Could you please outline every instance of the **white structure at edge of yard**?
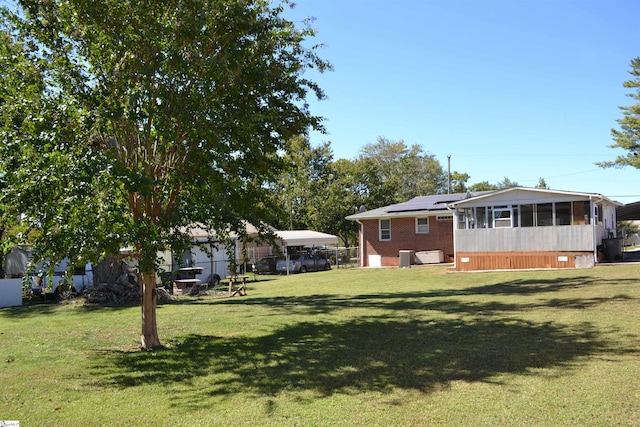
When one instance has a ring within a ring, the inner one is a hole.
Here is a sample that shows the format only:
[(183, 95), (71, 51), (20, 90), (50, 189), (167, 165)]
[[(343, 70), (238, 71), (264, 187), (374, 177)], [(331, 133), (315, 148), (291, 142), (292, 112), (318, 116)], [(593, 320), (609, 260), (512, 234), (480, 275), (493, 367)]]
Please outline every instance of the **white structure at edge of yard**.
[(19, 306), (22, 305), (22, 278), (15, 278), (13, 279), (0, 279), (0, 308), (5, 307)]

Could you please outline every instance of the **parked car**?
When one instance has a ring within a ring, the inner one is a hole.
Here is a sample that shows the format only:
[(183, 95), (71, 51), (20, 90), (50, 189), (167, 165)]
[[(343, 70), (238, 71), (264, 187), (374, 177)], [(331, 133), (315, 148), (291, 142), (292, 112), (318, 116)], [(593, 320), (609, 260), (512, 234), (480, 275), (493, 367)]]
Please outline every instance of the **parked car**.
[(287, 269), (287, 260), (278, 260), (276, 267), (278, 273), (285, 273), (288, 271), (294, 273), (304, 273), (310, 271), (319, 271), (332, 269), (331, 268), (330, 262), (325, 258), (319, 255), (314, 256), (306, 254), (302, 254), (289, 257), (289, 264)]
[(254, 267), (254, 271), (258, 274), (277, 274), (276, 266), (279, 259), (277, 256), (269, 256), (260, 259), (255, 263)]

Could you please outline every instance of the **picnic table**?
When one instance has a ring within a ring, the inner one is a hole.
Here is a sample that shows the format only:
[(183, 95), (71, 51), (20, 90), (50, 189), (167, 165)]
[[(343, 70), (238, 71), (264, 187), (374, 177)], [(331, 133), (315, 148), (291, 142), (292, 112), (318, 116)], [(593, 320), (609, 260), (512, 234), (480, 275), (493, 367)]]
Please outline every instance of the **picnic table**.
[(177, 269), (176, 273), (176, 277), (172, 282), (172, 291), (173, 295), (184, 295), (191, 292), (193, 290), (198, 290), (202, 280), (196, 279), (196, 275), (202, 274), (203, 268), (201, 267), (185, 267)]

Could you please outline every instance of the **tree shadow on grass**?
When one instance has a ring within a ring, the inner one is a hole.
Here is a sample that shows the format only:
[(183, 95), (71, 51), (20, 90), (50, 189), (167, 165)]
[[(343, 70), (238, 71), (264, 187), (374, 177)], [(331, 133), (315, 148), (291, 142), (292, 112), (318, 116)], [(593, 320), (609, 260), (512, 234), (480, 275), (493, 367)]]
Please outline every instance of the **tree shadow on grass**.
[(472, 287), (466, 287), (463, 289), (450, 289), (441, 291), (437, 291), (439, 296), (489, 295), (531, 295), (561, 291), (563, 291), (574, 288), (581, 288), (596, 285), (616, 285), (628, 283), (634, 283), (636, 279), (625, 279), (617, 278), (613, 280), (603, 279), (599, 277), (585, 276), (575, 276), (571, 277), (562, 277), (551, 279), (520, 279)]
[[(611, 286), (636, 282), (636, 279), (622, 279), (618, 278), (611, 280), (586, 276), (576, 276), (541, 280), (537, 279), (521, 279), (459, 289), (426, 289), (413, 292), (396, 292), (388, 288), (375, 293), (351, 295), (335, 294), (318, 294), (261, 298), (235, 299), (216, 300), (215, 304), (234, 305), (261, 305), (284, 310), (288, 313), (309, 314), (307, 315), (327, 314), (347, 308), (381, 308), (399, 310), (435, 310), (452, 313), (464, 312), (479, 315), (491, 315), (497, 312), (514, 312), (548, 307), (557, 308), (585, 308), (614, 301), (631, 300), (630, 296), (622, 294), (609, 297), (587, 298), (567, 298), (559, 297), (551, 298), (553, 293), (599, 285)], [(529, 297), (538, 296), (537, 300), (526, 303), (522, 302), (497, 301), (491, 302), (463, 302), (452, 298), (461, 297), (487, 296), (518, 296)], [(205, 305), (210, 302), (202, 301)]]
[[(446, 388), (454, 381), (479, 382), (498, 382), (502, 374), (535, 375), (541, 369), (554, 369), (555, 373), (574, 367), (585, 357), (635, 353), (635, 349), (618, 348), (618, 343), (607, 342), (590, 323), (569, 326), (551, 322), (536, 322), (514, 318), (513, 313), (541, 308), (578, 309), (632, 298), (624, 295), (592, 298), (563, 298), (564, 294), (552, 293), (568, 287), (579, 287), (591, 285), (593, 278), (579, 277), (559, 280), (508, 282), (457, 290), (428, 290), (399, 293), (374, 293), (367, 295), (306, 295), (270, 298), (240, 298), (217, 301), (210, 304), (240, 304), (247, 310), (251, 304), (272, 308), (274, 316), (287, 314), (311, 315), (349, 309), (373, 309), (370, 315), (333, 322), (302, 322), (288, 325), (260, 337), (248, 336), (240, 331), (237, 336), (188, 335), (167, 343), (167, 348), (152, 352), (104, 351), (94, 357), (93, 375), (99, 386), (121, 388), (158, 384), (165, 386), (173, 405), (187, 408), (212, 406), (216, 400), (241, 393), (257, 396), (274, 397), (285, 391), (320, 397), (341, 393), (382, 392), (399, 389), (428, 393)], [(503, 298), (492, 301), (476, 301), (475, 295), (504, 295), (523, 294), (538, 296), (530, 300)], [(428, 309), (444, 313), (430, 320), (420, 320)]]
[(35, 304), (33, 305), (26, 305), (0, 308), (0, 318), (4, 317), (11, 318), (29, 318), (51, 313), (56, 310), (56, 305), (52, 304)]
[(338, 393), (351, 394), (374, 391), (383, 393), (397, 388), (428, 393), (445, 388), (453, 381), (482, 382), (495, 382), (502, 373), (533, 374), (540, 368), (569, 368), (582, 357), (612, 351), (590, 324), (569, 327), (549, 322), (540, 324), (519, 320), (477, 318), (473, 320), (404, 321), (379, 318), (366, 320), (353, 320), (342, 323), (319, 323), (305, 322), (287, 326), (261, 337), (221, 337), (192, 334), (170, 343), (166, 349), (154, 352), (133, 352), (109, 351), (96, 355), (93, 376), (101, 386), (121, 388), (136, 387), (155, 382), (167, 386), (167, 390), (181, 389), (180, 395), (170, 396), (175, 405), (212, 406), (212, 398), (242, 393), (258, 396), (275, 396), (284, 391), (312, 392), (318, 398)]
[(543, 308), (574, 309), (583, 309), (613, 302), (628, 301), (636, 299), (628, 295), (622, 294), (601, 297), (569, 298), (540, 298), (526, 302), (516, 301), (507, 299), (502, 301), (476, 301), (472, 298), (468, 298), (464, 301), (453, 296), (467, 297), (480, 294), (467, 293), (455, 294), (448, 293), (444, 295), (439, 291), (423, 291), (421, 292), (409, 292), (366, 294), (351, 296), (332, 294), (317, 294), (294, 296), (221, 300), (216, 303), (224, 305), (263, 306), (289, 314), (312, 315), (323, 315), (347, 309), (389, 309), (398, 311), (427, 310), (439, 311), (454, 314), (466, 313), (476, 315), (492, 316), (497, 313), (506, 312), (512, 313)]

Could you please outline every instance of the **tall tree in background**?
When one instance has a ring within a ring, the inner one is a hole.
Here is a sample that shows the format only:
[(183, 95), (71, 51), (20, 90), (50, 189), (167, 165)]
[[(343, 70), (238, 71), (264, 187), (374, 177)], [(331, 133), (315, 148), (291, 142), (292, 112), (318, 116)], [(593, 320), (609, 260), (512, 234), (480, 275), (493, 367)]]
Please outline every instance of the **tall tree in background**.
[(289, 167), (283, 170), (277, 183), (269, 187), (264, 197), (274, 199), (274, 203), (278, 206), (279, 218), (272, 224), (278, 229), (311, 229), (337, 235), (347, 247), (356, 241), (357, 228), (353, 222), (344, 219), (364, 203), (365, 187), (363, 183), (364, 177), (359, 162), (343, 159), (334, 161), (330, 141), (313, 147), (307, 136), (300, 135), (291, 139), (288, 143), (289, 148), (285, 156)]
[(468, 189), (466, 182), (470, 179), (470, 175), (466, 173), (462, 173), (455, 171), (451, 173), (451, 189), (452, 193), (465, 193)]
[(612, 136), (615, 143), (609, 146), (612, 148), (621, 148), (627, 151), (627, 154), (619, 156), (613, 161), (601, 162), (596, 164), (602, 167), (618, 167), (631, 166), (636, 168), (640, 168), (640, 57), (636, 57), (631, 62), (631, 71), (628, 72), (634, 77), (622, 84), (626, 88), (635, 90), (627, 95), (637, 102), (632, 105), (619, 107), (624, 116), (617, 121), (621, 129), (611, 129)]
[(382, 206), (407, 200), (417, 196), (446, 193), (447, 185), (447, 178), (440, 164), (434, 155), (424, 153), (421, 147), (417, 144), (409, 147), (402, 141), (393, 141), (380, 137), (375, 144), (367, 144), (361, 150), (357, 160), (362, 162), (367, 178), (366, 184), (369, 191), (370, 206)]
[(311, 227), (317, 230), (337, 235), (346, 247), (350, 247), (357, 243), (357, 224), (344, 218), (354, 213), (365, 203), (366, 190), (362, 184), (363, 176), (360, 162), (343, 159), (339, 159), (330, 163), (329, 168), (330, 173), (326, 182), (320, 183), (319, 187), (320, 191), (316, 192), (312, 203), (309, 208), (309, 219)]
[(546, 189), (550, 189), (549, 188), (544, 178), (540, 177), (537, 186), (536, 184), (536, 188)]
[(20, 1), (21, 11), (15, 14), (3, 9), (3, 24), (14, 45), (23, 47), (26, 67), (34, 71), (34, 85), (20, 87), (21, 75), (14, 71), (2, 74), (3, 86), (13, 88), (14, 96), (3, 101), (0, 161), (7, 178), (7, 191), (0, 195), (0, 202), (23, 214), (32, 226), (44, 230), (36, 241), (36, 257), (49, 259), (96, 257), (104, 251), (133, 244), (138, 254), (142, 294), (142, 348), (161, 346), (157, 330), (155, 284), (156, 252), (189, 240), (189, 228), (197, 224), (224, 236), (233, 231), (244, 234), (244, 219), (261, 228), (271, 213), (262, 200), (264, 183), (274, 181), (284, 166), (285, 141), (314, 127), (321, 130), (320, 120), (306, 109), (305, 99), (310, 93), (323, 99), (322, 89), (302, 75), (310, 67), (323, 71), (330, 68), (305, 41), (315, 33), (309, 26), (298, 28), (281, 16), (284, 7), (265, 0), (147, 0), (63, 1)]
[(301, 229), (314, 228), (310, 216), (310, 210), (319, 193), (326, 193), (326, 187), (331, 172), (329, 168), (333, 155), (329, 141), (315, 147), (311, 145), (309, 138), (305, 135), (296, 135), (287, 142), (287, 149), (284, 159), (288, 165), (287, 169), (282, 170), (277, 182), (271, 188), (272, 192), (280, 209), (280, 218), (274, 225), (277, 229)]
[(520, 185), (516, 182), (511, 180), (504, 176), (504, 179), (496, 184), (492, 184), (487, 181), (484, 181), (477, 183), (472, 184), (469, 188), (470, 191), (487, 191), (507, 189), (510, 188), (517, 187)]

